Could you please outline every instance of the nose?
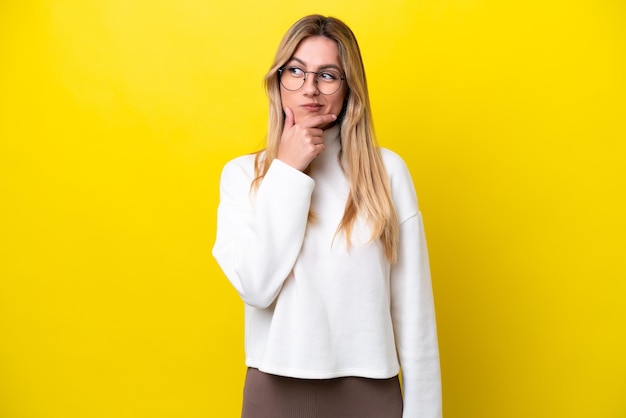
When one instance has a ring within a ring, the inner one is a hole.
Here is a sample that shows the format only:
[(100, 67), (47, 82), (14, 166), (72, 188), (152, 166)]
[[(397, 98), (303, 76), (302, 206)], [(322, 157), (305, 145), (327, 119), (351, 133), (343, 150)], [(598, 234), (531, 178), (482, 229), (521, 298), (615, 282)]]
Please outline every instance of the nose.
[(319, 91), (317, 87), (316, 78), (316, 74), (307, 73), (305, 77), (303, 88), (303, 93), (306, 95), (319, 95)]

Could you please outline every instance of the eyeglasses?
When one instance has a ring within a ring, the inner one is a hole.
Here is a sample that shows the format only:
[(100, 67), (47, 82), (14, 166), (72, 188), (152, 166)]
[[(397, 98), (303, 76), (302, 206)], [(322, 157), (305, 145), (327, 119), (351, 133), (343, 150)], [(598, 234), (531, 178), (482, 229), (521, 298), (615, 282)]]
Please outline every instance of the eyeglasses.
[(291, 66), (289, 67), (283, 67), (278, 70), (279, 77), (281, 85), (286, 89), (290, 91), (296, 91), (303, 87), (306, 79), (306, 75), (310, 73), (315, 75), (315, 83), (316, 87), (321, 94), (328, 95), (332, 95), (338, 91), (342, 84), (342, 80), (345, 80), (337, 70), (329, 69), (317, 72), (311, 71), (306, 71), (297, 67)]

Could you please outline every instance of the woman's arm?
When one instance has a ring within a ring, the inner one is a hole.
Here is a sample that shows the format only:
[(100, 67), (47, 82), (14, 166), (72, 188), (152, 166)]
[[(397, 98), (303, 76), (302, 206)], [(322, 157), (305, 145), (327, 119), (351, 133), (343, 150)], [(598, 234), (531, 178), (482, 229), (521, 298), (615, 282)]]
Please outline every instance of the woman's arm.
[(390, 178), (393, 199), (400, 224), (400, 229), (397, 262), (391, 266), (391, 307), (396, 345), (402, 371), (404, 399), (404, 418), (442, 418), (441, 383), (438, 344), (429, 261), (423, 223), (413, 183), (407, 167), (399, 156), (388, 150), (383, 150), (383, 155)]
[(418, 211), (416, 215), (403, 222), (400, 231), (400, 242), (397, 263), (392, 266), (391, 284), (392, 288), (392, 312), (397, 349), (402, 370), (404, 401), (404, 418), (438, 418), (442, 417), (441, 402), (441, 384), (438, 345), (430, 271), (421, 215)]
[(256, 192), (249, 188), (254, 177), (253, 156), (237, 158), (229, 163), (223, 169), (220, 184), (220, 200), (218, 211), (217, 233), (213, 254), (223, 271), (247, 305), (265, 309), (273, 302), (293, 267), (301, 248), (305, 232), (314, 182), (312, 178), (278, 160), (274, 160)]

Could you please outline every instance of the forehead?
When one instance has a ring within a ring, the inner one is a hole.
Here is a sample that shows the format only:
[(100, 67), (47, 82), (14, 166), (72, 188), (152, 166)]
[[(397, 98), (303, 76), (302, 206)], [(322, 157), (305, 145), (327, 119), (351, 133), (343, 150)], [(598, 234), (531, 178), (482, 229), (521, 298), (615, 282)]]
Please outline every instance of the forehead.
[(328, 38), (320, 36), (313, 36), (302, 40), (294, 52), (291, 58), (296, 58), (304, 63), (307, 67), (316, 68), (329, 65), (340, 66), (338, 50), (336, 42)]

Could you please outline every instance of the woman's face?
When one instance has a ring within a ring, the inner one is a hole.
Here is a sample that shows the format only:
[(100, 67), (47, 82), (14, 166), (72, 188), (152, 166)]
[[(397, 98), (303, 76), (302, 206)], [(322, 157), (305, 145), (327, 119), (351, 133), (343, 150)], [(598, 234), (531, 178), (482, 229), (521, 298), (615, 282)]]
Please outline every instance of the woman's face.
[[(307, 73), (304, 84), (300, 89), (293, 91), (288, 90), (281, 84), (280, 90), (283, 109), (288, 107), (293, 111), (296, 124), (312, 116), (326, 114), (333, 114), (338, 116), (342, 108), (346, 92), (346, 82), (342, 79), (340, 88), (332, 94), (321, 94), (316, 85), (316, 74)], [(285, 65), (286, 70), (294, 67), (307, 72), (311, 71), (318, 72), (325, 70), (343, 75), (343, 69), (339, 61), (338, 48), (336, 42), (328, 38), (320, 36), (312, 36), (301, 41), (291, 58)]]

